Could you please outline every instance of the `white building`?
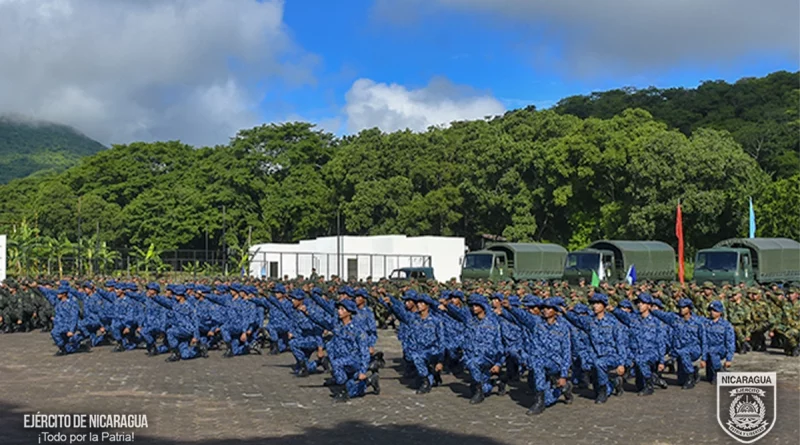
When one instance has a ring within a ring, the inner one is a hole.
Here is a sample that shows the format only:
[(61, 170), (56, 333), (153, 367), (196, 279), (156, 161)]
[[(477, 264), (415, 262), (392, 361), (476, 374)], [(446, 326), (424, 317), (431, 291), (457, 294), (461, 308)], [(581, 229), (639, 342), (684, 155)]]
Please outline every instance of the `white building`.
[(425, 236), (421, 237), (408, 237), (404, 235), (362, 236), (341, 236), (341, 245), (337, 247), (337, 237), (327, 237), (310, 240), (303, 240), (296, 244), (257, 244), (250, 248), (250, 275), (256, 277), (270, 277), (277, 278), (287, 276), (293, 279), (299, 275), (309, 277), (312, 273), (312, 267), (320, 275), (327, 277), (337, 275), (346, 278), (365, 279), (370, 276), (375, 280), (388, 276), (395, 269), (403, 267), (433, 267), (436, 280), (445, 281), (460, 275), (461, 264), (465, 250), (465, 238)]

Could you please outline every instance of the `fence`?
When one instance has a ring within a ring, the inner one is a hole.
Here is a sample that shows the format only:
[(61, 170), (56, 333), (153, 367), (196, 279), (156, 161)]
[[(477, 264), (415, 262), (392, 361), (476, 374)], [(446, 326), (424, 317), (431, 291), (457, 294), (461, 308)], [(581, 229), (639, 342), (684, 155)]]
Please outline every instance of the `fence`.
[(286, 276), (293, 278), (300, 276), (308, 277), (315, 273), (322, 276), (329, 277), (335, 275), (348, 279), (364, 280), (370, 277), (375, 279), (388, 277), (392, 270), (404, 267), (431, 267), (432, 259), (430, 255), (394, 254), (344, 253), (294, 252), (283, 252), (258, 251), (251, 252), (249, 274), (256, 277), (279, 278)]

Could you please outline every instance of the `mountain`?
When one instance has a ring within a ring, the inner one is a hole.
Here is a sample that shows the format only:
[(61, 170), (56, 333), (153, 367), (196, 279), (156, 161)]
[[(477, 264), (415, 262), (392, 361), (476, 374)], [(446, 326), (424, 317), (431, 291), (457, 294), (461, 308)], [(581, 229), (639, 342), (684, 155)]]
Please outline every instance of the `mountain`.
[(0, 119), (0, 184), (7, 183), (11, 180), (49, 171), (62, 171), (76, 164), (81, 157), (92, 155), (106, 149), (106, 147), (69, 126), (45, 122), (41, 122), (17, 116), (3, 115)]

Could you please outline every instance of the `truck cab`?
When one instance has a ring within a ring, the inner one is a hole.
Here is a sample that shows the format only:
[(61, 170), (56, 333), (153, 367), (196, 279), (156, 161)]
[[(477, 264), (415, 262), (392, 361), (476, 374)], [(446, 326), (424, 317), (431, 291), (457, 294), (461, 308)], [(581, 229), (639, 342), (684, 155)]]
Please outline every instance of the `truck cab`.
[(465, 279), (489, 279), (494, 280), (501, 279), (505, 276), (507, 277), (509, 273), (508, 269), (509, 265), (506, 253), (501, 251), (496, 251), (482, 250), (466, 254), (462, 265), (461, 282)]
[(736, 285), (743, 283), (750, 285), (754, 284), (755, 278), (751, 253), (748, 249), (740, 248), (716, 247), (708, 249), (699, 250), (696, 255), (694, 270), (694, 281), (699, 282), (708, 281), (717, 284), (726, 282)]
[(612, 281), (612, 278), (617, 276), (613, 252), (608, 250), (602, 250), (590, 248), (568, 253), (564, 275), (564, 279), (572, 284), (576, 284), (583, 278), (588, 284), (592, 279), (593, 272), (597, 274), (598, 278), (602, 281)]

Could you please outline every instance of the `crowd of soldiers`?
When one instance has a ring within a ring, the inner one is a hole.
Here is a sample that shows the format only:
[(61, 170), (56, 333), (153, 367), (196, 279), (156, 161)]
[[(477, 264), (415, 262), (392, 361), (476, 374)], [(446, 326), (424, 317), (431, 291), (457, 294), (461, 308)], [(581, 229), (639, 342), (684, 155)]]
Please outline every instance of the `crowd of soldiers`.
[(315, 276), (293, 280), (221, 279), (183, 283), (149, 282), (134, 277), (128, 281), (67, 279), (57, 282), (40, 279), (6, 280), (0, 287), (0, 329), (5, 333), (49, 330), (60, 355), (88, 351), (97, 346), (111, 345), (116, 353), (144, 348), (149, 356), (168, 354), (168, 362), (207, 357), (209, 349), (224, 349), (223, 357), (290, 351), (296, 361), (292, 371), (298, 378), (329, 371), (332, 376), (324, 381), (336, 402), (363, 395), (369, 388), (380, 393), (379, 371), (385, 364), (382, 353), (375, 349), (379, 328), (394, 327), (403, 350), (405, 376), (413, 381), (418, 394), (426, 394), (442, 382), (441, 375), (447, 372), (469, 380), (472, 393), (470, 403), (481, 403), (493, 390), (502, 395), (510, 382), (519, 380), (527, 371), (527, 383), (535, 398), (528, 414), (538, 414), (561, 398), (571, 404), (574, 389), (592, 387), (596, 403), (604, 403), (610, 395), (621, 395), (627, 379), (633, 378), (638, 395), (648, 396), (667, 385), (663, 372), (676, 372), (680, 386), (690, 390), (699, 380), (698, 364), (709, 382), (731, 366), (735, 352), (765, 351), (768, 342), (793, 356), (800, 355), (800, 305), (797, 285), (758, 287), (686, 283), (640, 282), (589, 286), (584, 282), (571, 286), (565, 282), (451, 282), (346, 281)]

